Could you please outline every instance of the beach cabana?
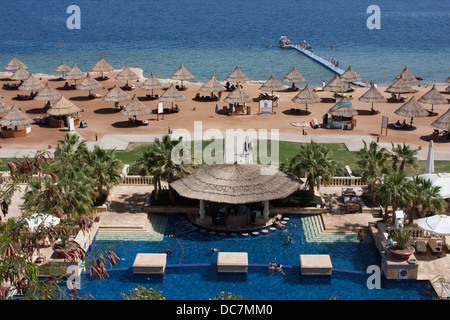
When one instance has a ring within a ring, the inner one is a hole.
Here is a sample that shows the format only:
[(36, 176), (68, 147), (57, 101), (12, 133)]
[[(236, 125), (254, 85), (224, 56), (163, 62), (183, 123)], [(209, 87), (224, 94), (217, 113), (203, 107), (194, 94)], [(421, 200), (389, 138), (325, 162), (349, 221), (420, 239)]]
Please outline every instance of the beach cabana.
[(91, 90), (103, 89), (104, 87), (88, 73), (86, 77), (81, 81), (77, 84), (76, 89), (79, 90), (89, 90), (89, 94), (88, 97), (92, 99), (95, 98), (100, 97), (91, 93)]
[(282, 91), (287, 89), (287, 86), (281, 84), (272, 74), (269, 79), (261, 86), (260, 85), (259, 90), (272, 92), (272, 96), (273, 98), (274, 91)]
[(433, 105), (431, 110), (430, 115), (436, 115), (438, 114), (434, 114), (434, 104), (439, 105), (448, 104), (448, 100), (438, 91), (435, 85), (433, 85), (432, 89), (431, 89), (420, 98), (419, 97), (418, 102), (425, 104), (429, 104)]
[(1, 131), (2, 137), (7, 138), (12, 138), (25, 137), (31, 133), (31, 126), (32, 120), (16, 107), (13, 105), (5, 115), (0, 119)]
[(305, 88), (295, 96), (292, 100), (294, 103), (298, 103), (305, 104), (306, 110), (307, 113), (308, 111), (308, 103), (313, 104), (317, 103), (321, 101), (320, 97), (315, 93), (313, 91), (307, 83), (305, 87)]
[(123, 102), (131, 100), (131, 99), (132, 98), (116, 85), (113, 86), (102, 98), (103, 101), (108, 102), (115, 102), (115, 107), (117, 112), (118, 110), (118, 103)]
[(289, 88), (289, 90), (296, 91), (300, 89), (294, 85), (296, 84), (294, 83), (302, 83), (306, 82), (306, 80), (299, 72), (296, 68), (297, 67), (293, 66), (290, 72), (284, 76), (280, 81), (292, 83), (292, 87)]
[(158, 95), (154, 95), (153, 89), (154, 90), (164, 89), (164, 86), (156, 76), (155, 76), (152, 71), (150, 75), (140, 86), (140, 88), (146, 90), (152, 90), (152, 91), (151, 95), (147, 95), (145, 96), (149, 99), (157, 99), (158, 97)]
[(79, 125), (79, 118), (78, 114), (82, 110), (79, 108), (70, 101), (65, 98), (66, 97), (60, 96), (62, 97), (47, 110), (47, 115), (49, 115), (49, 123), (50, 127), (57, 128), (63, 128), (69, 125), (69, 118), (73, 118), (75, 126)]
[(398, 109), (394, 112), (396, 114), (403, 117), (410, 117), (411, 119), (409, 127), (404, 126), (400, 127), (396, 126), (395, 127), (399, 129), (408, 128), (412, 128), (413, 121), (414, 117), (424, 117), (428, 116), (428, 113), (423, 107), (415, 98), (416, 97), (412, 97), (410, 100), (405, 103)]
[(251, 114), (251, 108), (245, 104), (254, 101), (239, 85), (237, 88), (226, 97), (225, 97), (223, 101), (228, 104), (232, 105), (231, 111), (229, 107), (225, 106), (223, 112), (226, 114)]
[(101, 76), (96, 78), (96, 80), (103, 81), (101, 80), (106, 80), (109, 78), (104, 76), (104, 72), (111, 72), (115, 70), (112, 66), (107, 63), (105, 59), (104, 59), (102, 55), (101, 57), (94, 66), (91, 67), (90, 72), (94, 72), (101, 73)]
[[(409, 93), (414, 93), (415, 91), (409, 84), (406, 80), (400, 77), (399, 79), (398, 79), (385, 90), (385, 92), (391, 93), (392, 97), (387, 100), (389, 101), (396, 102), (400, 102), (404, 101), (404, 98), (400, 98), (400, 94)], [(398, 94), (399, 96), (397, 99), (396, 94)]]
[[(226, 90), (229, 91), (233, 91), (236, 87), (240, 85), (240, 83), (244, 83), (250, 80), (240, 69), (237, 65), (232, 73), (231, 73), (225, 78), (226, 84)], [(230, 83), (235, 83), (236, 85), (237, 86), (231, 85), (230, 84)]]
[(184, 66), (182, 62), (181, 65), (179, 69), (170, 76), (170, 79), (175, 80), (179, 80), (181, 81), (181, 85), (179, 87), (177, 84), (176, 89), (181, 90), (187, 90), (187, 87), (183, 86), (183, 80), (190, 80), (194, 79), (194, 77)]
[(351, 65), (350, 65), (342, 75), (340, 75), (340, 79), (344, 82), (348, 83), (349, 88), (350, 87), (350, 83), (354, 82), (358, 82), (362, 81), (361, 77), (354, 71)]
[(47, 103), (45, 106), (45, 107), (49, 107), (51, 106), (50, 101), (56, 101), (60, 99), (61, 95), (55, 90), (48, 85), (48, 82), (43, 89), (35, 96), (35, 100), (40, 101), (47, 101)]
[(71, 67), (67, 65), (63, 62), (61, 64), (57, 66), (54, 70), (56, 72), (61, 72), (62, 76), (61, 74), (60, 80), (61, 78), (62, 80), (65, 75), (65, 73), (71, 70)]
[(208, 98), (208, 96), (205, 97), (198, 94), (196, 96), (196, 100), (209, 101), (218, 101), (219, 97), (215, 95), (214, 94), (214, 93), (219, 92), (221, 92), (225, 90), (225, 88), (216, 78), (214, 74), (212, 74), (211, 78), (202, 85), (199, 89), (199, 91), (206, 92), (210, 92), (211, 94)]
[(394, 78), (394, 82), (402, 78), (408, 83), (413, 83), (418, 82), (418, 79), (411, 74), (411, 73), (406, 66), (405, 66), (404, 70), (398, 75)]
[(41, 90), (46, 86), (37, 79), (30, 73), (28, 78), (20, 84), (19, 89), (19, 90), (24, 91), (28, 91), (31, 93), (28, 95), (17, 95), (17, 99), (20, 100), (33, 100), (36, 95), (38, 94), (37, 90)]
[(77, 84), (76, 81), (82, 79), (83, 79), (86, 77), (86, 73), (82, 72), (77, 66), (75, 63), (72, 68), (67, 72), (63, 78), (63, 79), (68, 80), (73, 80), (75, 85), (69, 86), (67, 82), (66, 83), (64, 86), (64, 89), (75, 89)]
[(25, 80), (29, 77), (30, 73), (22, 66), (20, 66), (19, 69), (14, 72), (9, 79), (15, 81), (21, 81)]
[(25, 69), (28, 69), (28, 67), (16, 57), (14, 57), (4, 68), (4, 70), (11, 71), (15, 71), (19, 69), (21, 67)]
[(450, 107), (445, 113), (440, 116), (434, 121), (430, 124), (433, 126), (440, 129), (446, 130), (448, 138), (450, 138)]
[[(286, 197), (298, 190), (302, 184), (301, 180), (291, 177), (280, 171), (272, 172), (268, 174), (260, 174), (266, 170), (270, 170), (268, 166), (253, 164), (236, 164), (222, 164), (202, 165), (193, 173), (187, 177), (175, 181), (169, 184), (177, 193), (184, 197), (200, 200), (199, 216), (202, 221), (208, 220), (213, 224), (218, 224), (220, 220), (224, 225), (241, 226), (247, 224), (248, 219), (254, 214), (264, 225), (269, 218), (269, 201)], [(209, 202), (210, 215), (206, 216), (205, 201)]]
[(129, 118), (129, 124), (141, 124), (146, 125), (148, 124), (148, 120), (140, 121), (137, 120), (137, 116), (141, 116), (150, 114), (153, 112), (145, 105), (134, 95), (130, 103), (127, 104), (120, 112), (124, 115), (134, 117), (134, 120), (133, 118)]
[(385, 103), (388, 101), (387, 100), (379, 90), (373, 85), (362, 95), (357, 99), (360, 100), (358, 101), (371, 103), (371, 113), (374, 114), (378, 113), (378, 111), (374, 110), (373, 104), (376, 103)]
[(127, 65), (124, 69), (117, 74), (115, 78), (117, 80), (126, 80), (126, 85), (122, 87), (121, 88), (121, 89), (126, 90), (133, 90), (135, 85), (129, 86), (128, 81), (131, 80), (139, 80), (140, 78), (138, 74), (137, 74)]
[(327, 91), (332, 92), (335, 94), (335, 98), (341, 97), (346, 97), (344, 92), (348, 92), (350, 89), (340, 78), (338, 75), (335, 75), (333, 79), (326, 84), (323, 88), (323, 90)]
[(332, 114), (329, 123), (327, 120), (327, 128), (350, 130), (354, 129), (356, 126), (356, 119), (353, 117), (359, 113), (352, 107), (352, 101), (340, 101), (329, 109), (327, 113)]
[[(158, 99), (161, 102), (168, 102), (172, 104), (171, 110), (167, 110), (169, 112), (179, 112), (179, 109), (177, 104), (175, 107), (175, 109), (173, 104), (177, 102), (181, 102), (187, 100), (187, 98), (176, 89), (173, 83), (170, 86)], [(166, 110), (163, 111), (165, 111), (166, 114)]]

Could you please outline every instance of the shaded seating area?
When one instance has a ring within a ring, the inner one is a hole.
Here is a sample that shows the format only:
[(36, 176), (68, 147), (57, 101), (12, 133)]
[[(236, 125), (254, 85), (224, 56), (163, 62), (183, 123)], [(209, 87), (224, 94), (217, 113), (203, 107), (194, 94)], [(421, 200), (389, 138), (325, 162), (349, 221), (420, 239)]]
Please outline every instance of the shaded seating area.
[(64, 85), (62, 88), (64, 90), (75, 90), (76, 88), (76, 84), (69, 85), (68, 81), (67, 83), (66, 81)]
[(392, 93), (390, 98), (387, 99), (388, 102), (395, 103), (401, 103), (406, 101), (406, 97), (402, 96), (399, 93), (398, 95), (394, 93)]
[(450, 130), (442, 130), (434, 129), (432, 134), (435, 135), (441, 136), (445, 136), (450, 134), (449, 131)]
[(37, 92), (32, 92), (28, 95), (19, 95), (18, 93), (17, 98), (17, 100), (25, 101), (28, 100), (33, 100), (36, 96), (39, 93)]
[(428, 112), (428, 116), (430, 117), (439, 115), (438, 114), (438, 113), (428, 109), (424, 109)]
[(148, 120), (139, 120), (135, 117), (133, 118), (128, 118), (128, 125), (141, 126), (147, 126), (149, 124)]
[(355, 192), (352, 188), (344, 188), (343, 187), (341, 196), (342, 198), (343, 204), (343, 208), (346, 213), (357, 213), (361, 212), (361, 207)]
[(20, 86), (20, 84), (13, 84), (5, 83), (7, 84), (3, 84), (2, 89), (7, 90), (18, 90), (18, 89)]
[(404, 130), (408, 130), (416, 128), (415, 127), (409, 124), (407, 124), (405, 120), (404, 120), (401, 124), (399, 120), (397, 122), (392, 125), (394, 129)]
[(135, 85), (131, 85), (131, 86), (127, 84), (121, 87), (121, 89), (125, 91), (131, 91), (135, 89), (136, 88)]
[(280, 97), (278, 96), (280, 95), (275, 95), (267, 93), (260, 93), (258, 97), (253, 99), (254, 101), (267, 100), (278, 101)]
[(200, 95), (198, 92), (194, 98), (195, 101), (201, 101), (201, 102), (205, 101), (209, 102), (210, 101), (219, 101), (221, 96), (220, 91), (218, 95), (213, 94), (209, 95)]

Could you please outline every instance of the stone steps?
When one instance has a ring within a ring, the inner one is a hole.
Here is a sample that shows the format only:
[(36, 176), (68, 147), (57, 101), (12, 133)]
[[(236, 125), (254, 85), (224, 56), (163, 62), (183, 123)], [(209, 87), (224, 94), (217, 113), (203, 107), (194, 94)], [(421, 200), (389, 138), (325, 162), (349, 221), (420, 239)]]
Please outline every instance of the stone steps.
[(341, 242), (357, 242), (356, 234), (352, 233), (329, 232), (323, 231), (322, 226), (319, 215), (314, 215), (312, 216), (302, 217), (302, 223), (306, 242), (324, 243)]

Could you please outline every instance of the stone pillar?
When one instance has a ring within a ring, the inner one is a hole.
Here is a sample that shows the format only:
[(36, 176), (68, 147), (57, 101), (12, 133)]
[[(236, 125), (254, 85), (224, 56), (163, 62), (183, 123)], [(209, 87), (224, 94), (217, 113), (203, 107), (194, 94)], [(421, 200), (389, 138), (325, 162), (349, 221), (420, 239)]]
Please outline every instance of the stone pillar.
[(266, 218), (266, 221), (269, 217), (269, 201), (264, 201), (264, 207), (263, 214), (265, 220)]
[(200, 218), (203, 219), (205, 218), (205, 213), (204, 200), (200, 200), (200, 206), (199, 210)]

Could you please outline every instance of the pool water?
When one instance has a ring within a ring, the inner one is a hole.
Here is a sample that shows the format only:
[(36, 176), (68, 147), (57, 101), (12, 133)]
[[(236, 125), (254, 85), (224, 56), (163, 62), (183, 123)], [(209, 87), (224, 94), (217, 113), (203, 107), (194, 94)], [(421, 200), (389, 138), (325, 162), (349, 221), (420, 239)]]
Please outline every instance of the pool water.
[[(405, 281), (387, 280), (382, 276), (381, 289), (368, 289), (366, 283), (369, 276), (366, 272), (368, 265), (380, 265), (381, 257), (373, 242), (370, 238), (360, 244), (356, 239), (356, 235), (339, 235), (328, 237), (320, 233), (310, 234), (312, 216), (304, 215), (290, 215), (286, 224), (288, 231), (276, 230), (263, 234), (243, 236), (239, 233), (211, 233), (195, 226), (182, 215), (166, 217), (164, 235), (161, 241), (94, 240), (89, 252), (105, 249), (107, 245), (114, 245), (113, 250), (120, 257), (120, 261), (108, 272), (110, 276), (100, 283), (87, 275), (83, 275), (81, 293), (89, 292), (97, 299), (111, 300), (122, 299), (121, 292), (126, 293), (134, 287), (141, 285), (161, 291), (167, 300), (207, 300), (223, 291), (241, 295), (246, 299), (263, 300), (313, 300), (328, 299), (333, 296), (348, 300), (405, 299), (409, 300), (433, 298), (433, 292), (427, 281)], [(133, 275), (132, 266), (137, 253), (149, 253), (164, 252), (169, 247), (173, 252), (168, 258), (165, 275)], [(212, 253), (211, 248), (232, 252), (248, 252), (249, 265), (248, 274), (217, 274), (217, 253)], [(329, 254), (333, 265), (333, 276), (301, 276), (299, 268), (299, 254)], [(268, 270), (268, 264), (272, 261), (283, 264), (283, 272)], [(287, 243), (288, 236), (292, 237), (294, 243)]]

